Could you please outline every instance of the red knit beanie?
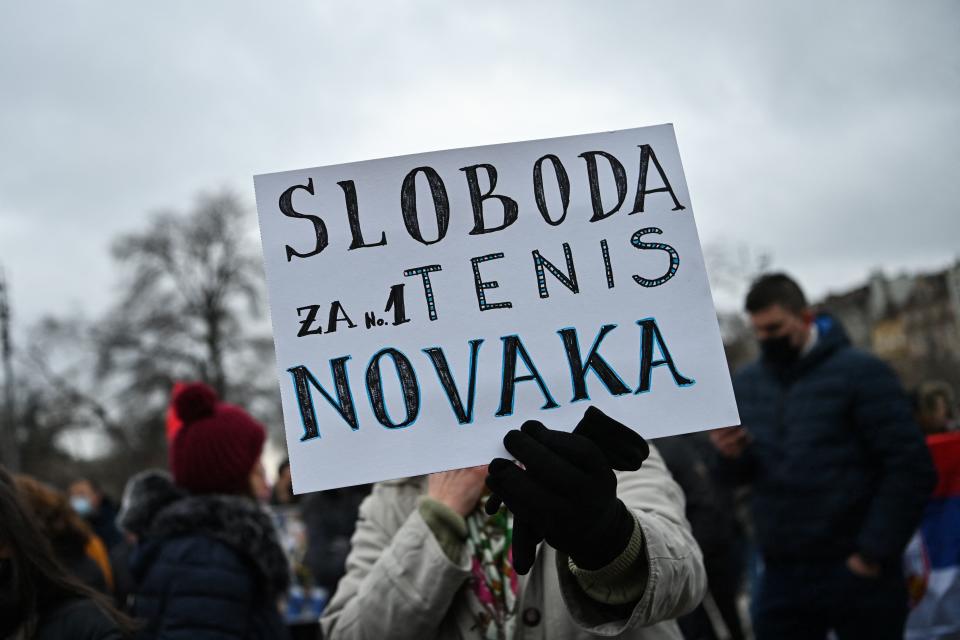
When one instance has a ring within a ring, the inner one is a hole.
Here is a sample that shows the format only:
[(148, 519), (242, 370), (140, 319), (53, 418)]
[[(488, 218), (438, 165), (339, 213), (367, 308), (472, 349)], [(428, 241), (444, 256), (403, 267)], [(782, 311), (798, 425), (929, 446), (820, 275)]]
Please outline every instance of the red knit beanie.
[(200, 494), (213, 493), (244, 494), (250, 492), (250, 475), (261, 454), (266, 435), (264, 427), (241, 408), (221, 402), (213, 389), (202, 383), (190, 383), (177, 392), (173, 399), (174, 411), (183, 424), (174, 437), (170, 451), (170, 465), (175, 483), (191, 492)]

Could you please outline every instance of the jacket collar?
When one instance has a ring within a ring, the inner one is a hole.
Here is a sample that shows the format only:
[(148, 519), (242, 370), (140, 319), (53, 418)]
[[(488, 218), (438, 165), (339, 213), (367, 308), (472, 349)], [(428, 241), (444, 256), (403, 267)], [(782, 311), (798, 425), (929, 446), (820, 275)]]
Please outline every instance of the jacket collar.
[[(289, 581), (289, 571), (287, 559), (278, 541), (275, 527), (270, 515), (252, 499), (246, 497), (220, 494), (190, 495), (175, 486), (167, 475), (155, 475), (150, 480), (151, 488), (139, 496), (144, 503), (125, 505), (125, 513), (133, 512), (139, 517), (134, 521), (138, 526), (144, 547), (160, 547), (165, 540), (189, 536), (204, 536), (221, 542), (246, 559), (267, 583), (274, 594), (286, 591)], [(144, 559), (151, 554), (149, 549), (144, 548)]]

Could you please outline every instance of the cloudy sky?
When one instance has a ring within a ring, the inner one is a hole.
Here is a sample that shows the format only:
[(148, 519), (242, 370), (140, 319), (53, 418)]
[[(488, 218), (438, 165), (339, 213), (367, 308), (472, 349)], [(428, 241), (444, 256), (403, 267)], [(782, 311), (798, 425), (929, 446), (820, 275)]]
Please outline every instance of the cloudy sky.
[(415, 152), (674, 122), (703, 241), (771, 252), (777, 265), (798, 275), (815, 296), (857, 282), (878, 265), (890, 271), (943, 266), (960, 255), (960, 4), (954, 0), (839, 2), (513, 2), (373, 1), (360, 3), (166, 0), (158, 3), (9, 0), (0, 5), (0, 261), (11, 278), (18, 321), (23, 325), (45, 314), (101, 311), (118, 279), (106, 251), (113, 235), (140, 228), (156, 209), (188, 207), (197, 191), (231, 187), (253, 204), (253, 174)]

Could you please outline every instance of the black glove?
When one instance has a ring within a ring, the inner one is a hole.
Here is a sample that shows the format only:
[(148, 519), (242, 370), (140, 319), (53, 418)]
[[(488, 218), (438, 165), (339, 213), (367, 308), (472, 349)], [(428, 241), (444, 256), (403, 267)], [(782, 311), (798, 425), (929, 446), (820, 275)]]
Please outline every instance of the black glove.
[(600, 569), (622, 553), (633, 533), (634, 521), (629, 511), (616, 496), (616, 477), (613, 470), (638, 470), (649, 453), (649, 448), (642, 436), (612, 419), (594, 407), (590, 407), (572, 433), (551, 430), (538, 421), (527, 421), (520, 429), (508, 432), (504, 439), (505, 448), (526, 468), (521, 468), (509, 460), (497, 458), (489, 465), (486, 483), (493, 493), (486, 505), (487, 513), (495, 513), (503, 502), (513, 513), (513, 565), (518, 574), (526, 574), (534, 563), (538, 543), (543, 539), (554, 548), (569, 555), (578, 566), (585, 569)]

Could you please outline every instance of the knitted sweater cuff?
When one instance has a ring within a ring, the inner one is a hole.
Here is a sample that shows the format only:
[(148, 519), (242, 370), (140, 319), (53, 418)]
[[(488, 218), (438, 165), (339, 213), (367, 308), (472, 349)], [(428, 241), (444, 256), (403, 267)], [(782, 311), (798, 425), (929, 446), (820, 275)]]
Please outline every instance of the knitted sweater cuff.
[(425, 496), (420, 498), (418, 508), (419, 513), (430, 529), (444, 553), (451, 562), (458, 563), (463, 550), (468, 533), (465, 519), (461, 515), (442, 503), (431, 498)]
[[(596, 570), (588, 570), (577, 567), (573, 560), (568, 558), (568, 567), (582, 589), (591, 599), (606, 604), (617, 605), (635, 602), (641, 598), (647, 582), (646, 571), (638, 571), (638, 565), (641, 560), (645, 561), (644, 539), (642, 529), (635, 514), (631, 514), (634, 519), (634, 529), (626, 548), (621, 554), (607, 565)], [(647, 565), (643, 561), (643, 569)]]

